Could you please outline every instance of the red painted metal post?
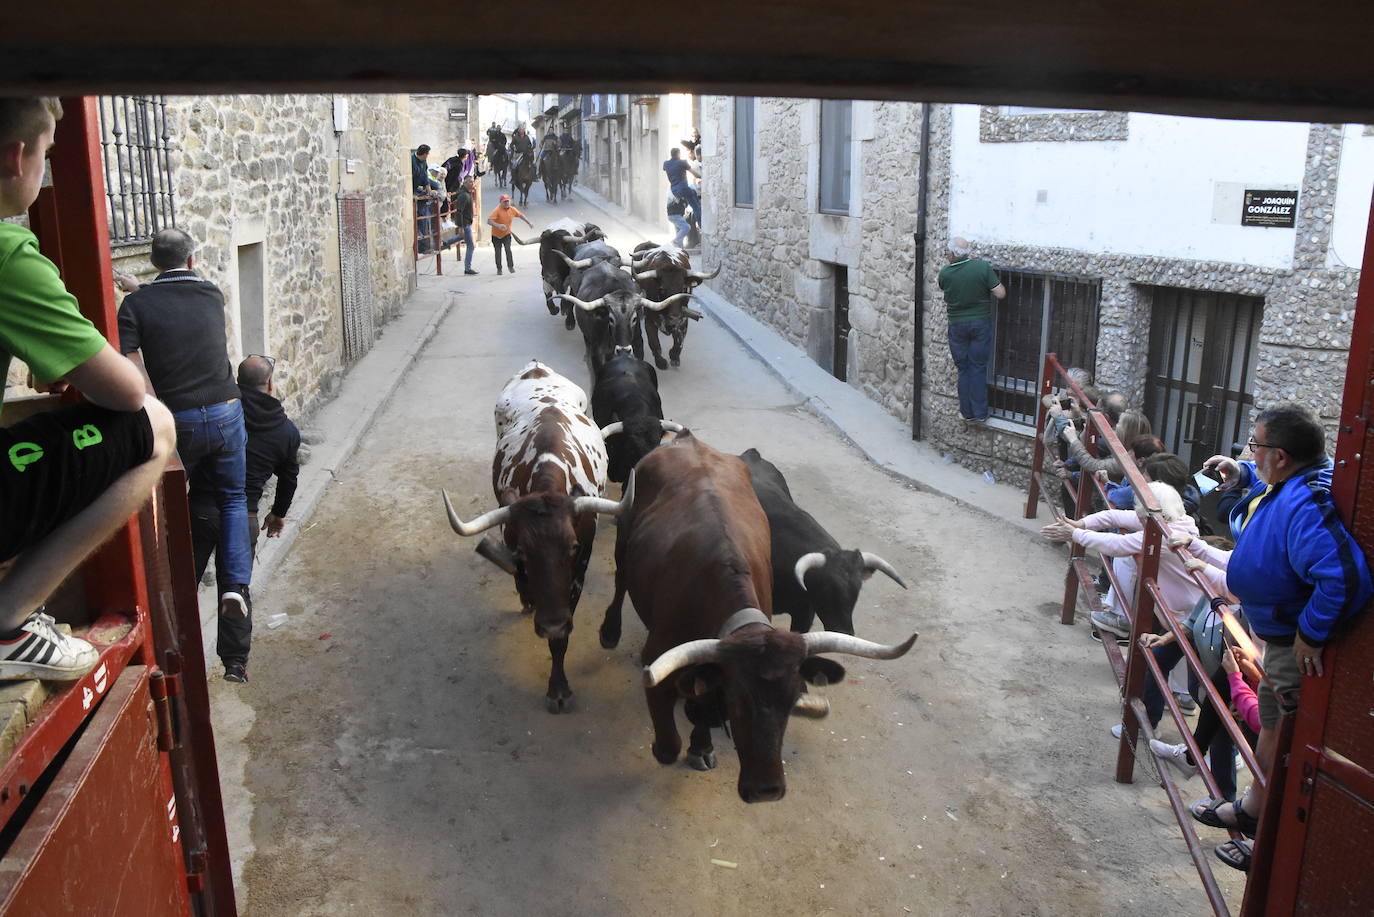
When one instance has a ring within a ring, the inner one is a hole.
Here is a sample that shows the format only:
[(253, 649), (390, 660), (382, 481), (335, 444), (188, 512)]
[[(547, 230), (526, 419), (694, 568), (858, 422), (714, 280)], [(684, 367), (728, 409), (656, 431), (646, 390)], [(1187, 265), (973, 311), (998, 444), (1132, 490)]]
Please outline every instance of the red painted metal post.
[[(1374, 761), (1369, 756), (1368, 717), (1358, 715), (1369, 703), (1351, 703), (1351, 698), (1367, 699), (1371, 658), (1374, 654), (1374, 610), (1366, 608), (1342, 637), (1323, 651), (1324, 677), (1303, 679), (1300, 707), (1292, 725), (1292, 744), (1281, 744), (1261, 829), (1273, 838), (1262, 837), (1256, 847), (1252, 876), (1267, 875), (1267, 880), (1252, 879), (1244, 904), (1243, 915), (1295, 913), (1321, 897), (1341, 876), (1363, 868), (1364, 851), (1333, 835), (1333, 814), (1315, 805), (1317, 786), (1325, 774), (1341, 773), (1338, 782), (1368, 808), (1374, 801)], [(1374, 432), (1369, 421), (1374, 408), (1374, 206), (1371, 202), (1337, 441), (1332, 493), (1336, 508), (1368, 558), (1374, 551), (1374, 487), (1363, 486), (1374, 476), (1374, 464), (1362, 461), (1374, 446)], [(1351, 850), (1351, 859), (1338, 862), (1308, 851), (1317, 847)], [(1365, 814), (1365, 825), (1374, 818)]]
[[(1142, 657), (1143, 650), (1139, 642), (1142, 635), (1153, 631), (1155, 608), (1154, 596), (1146, 584), (1157, 581), (1161, 557), (1162, 529), (1157, 515), (1152, 515), (1145, 525), (1143, 551), (1139, 562), (1136, 594), (1134, 602), (1130, 644), (1127, 649), (1127, 665), (1124, 691), (1122, 720), (1124, 727), (1119, 747), (1115, 779), (1121, 783), (1132, 783), (1138, 725), (1136, 718), (1130, 714), (1129, 707), (1133, 699), (1141, 698), (1146, 664)], [(1111, 636), (1104, 635), (1104, 641)]]

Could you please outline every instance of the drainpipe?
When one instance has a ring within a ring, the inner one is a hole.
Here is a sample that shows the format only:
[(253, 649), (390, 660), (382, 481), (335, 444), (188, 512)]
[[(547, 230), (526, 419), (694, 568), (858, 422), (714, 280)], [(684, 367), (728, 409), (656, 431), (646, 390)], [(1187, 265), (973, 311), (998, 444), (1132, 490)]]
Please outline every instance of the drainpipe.
[(917, 226), (914, 236), (914, 285), (913, 306), (914, 316), (912, 365), (913, 373), (912, 428), (911, 437), (914, 441), (922, 439), (922, 405), (924, 364), (924, 313), (925, 293), (924, 280), (927, 221), (930, 144), (930, 102), (923, 102), (921, 117), (920, 161), (918, 176)]

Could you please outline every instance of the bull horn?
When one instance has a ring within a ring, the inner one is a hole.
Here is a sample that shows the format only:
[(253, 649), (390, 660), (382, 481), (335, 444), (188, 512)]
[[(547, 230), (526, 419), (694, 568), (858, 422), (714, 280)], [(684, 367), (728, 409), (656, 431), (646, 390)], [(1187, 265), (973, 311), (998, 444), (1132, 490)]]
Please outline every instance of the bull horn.
[(441, 489), (443, 500), (451, 526), (456, 533), (465, 536), (475, 535), (506, 522), (510, 515), (510, 507), (502, 507), (488, 512), (465, 524), (459, 517), (445, 489)]
[(660, 424), (663, 432), (677, 434), (683, 432), (685, 427), (678, 423), (666, 420), (660, 420)]
[(644, 667), (644, 682), (646, 687), (651, 688), (656, 686), (678, 670), (690, 665), (712, 662), (718, 658), (718, 648), (720, 641), (714, 638), (690, 641), (671, 648), (658, 657), (652, 664)]
[(688, 273), (689, 277), (703, 282), (707, 280), (713, 279), (718, 276), (721, 270), (721, 266), (718, 266), (714, 271), (709, 274), (695, 271), (689, 271)]
[(574, 513), (579, 514), (587, 512), (594, 512), (620, 517), (634, 502), (634, 482), (635, 476), (633, 468), (624, 486), (620, 502), (598, 497), (577, 497), (574, 502)]
[(905, 655), (917, 641), (918, 634), (914, 633), (904, 642), (894, 645), (883, 645), (851, 635), (828, 631), (806, 633), (802, 635), (807, 647), (807, 656), (813, 656), (823, 653), (840, 653), (875, 659), (894, 659)]
[(634, 274), (635, 279), (639, 281), (644, 281), (654, 279), (658, 277), (658, 270), (654, 269), (653, 270), (643, 271), (635, 271)]
[(586, 258), (588, 259), (575, 260), (571, 258), (564, 252), (555, 250), (555, 253), (559, 255), (568, 265), (572, 269), (580, 269), (584, 270), (592, 265), (594, 259)]
[(613, 435), (623, 433), (624, 427), (623, 422), (618, 421), (610, 424), (602, 429), (600, 431), (603, 441)]
[(826, 562), (826, 556), (819, 552), (810, 552), (799, 558), (794, 567), (795, 578), (805, 591), (806, 587), (804, 577), (809, 570), (823, 567)]
[(794, 715), (804, 716), (812, 718), (823, 718), (830, 713), (830, 703), (827, 698), (815, 694), (805, 693), (797, 698), (790, 712)]
[(688, 318), (694, 320), (699, 320), (704, 317), (703, 314), (689, 307), (684, 307), (683, 314)]
[(641, 301), (644, 307), (653, 311), (661, 311), (673, 303), (680, 300), (687, 300), (692, 298), (693, 294), (687, 293), (679, 293), (658, 302), (645, 299), (641, 297)]
[(542, 241), (537, 239), (529, 241), (524, 241), (512, 232), (511, 235), (519, 245), (525, 246), (538, 244)]
[(591, 302), (585, 302), (567, 293), (563, 293), (553, 297), (571, 302), (584, 311), (594, 311), (604, 305), (604, 297), (599, 298)]
[(880, 571), (887, 575), (903, 588), (907, 589), (908, 585), (892, 565), (878, 555), (867, 552), (860, 552), (866, 569), (870, 571)]

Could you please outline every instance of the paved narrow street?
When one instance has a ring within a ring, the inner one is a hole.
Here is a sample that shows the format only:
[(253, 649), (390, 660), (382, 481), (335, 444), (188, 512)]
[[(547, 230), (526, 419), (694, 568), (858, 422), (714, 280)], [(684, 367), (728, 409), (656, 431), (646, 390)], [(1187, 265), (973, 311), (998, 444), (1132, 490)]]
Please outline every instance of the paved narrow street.
[[(438, 495), (445, 486), (466, 518), (491, 508), (492, 407), (508, 377), (536, 356), (587, 387), (581, 337), (544, 311), (535, 246), (516, 249), (517, 273), (496, 277), (489, 248), (479, 249), (472, 278), (446, 260), (444, 278), (420, 278), (450, 291), (456, 305), (320, 503), (273, 578), (255, 586), (256, 619), (289, 613), (286, 627), (257, 630), (249, 686), (213, 685), (242, 909), (251, 915), (939, 914), (1147, 915), (1200, 912), (1198, 880), (1161, 794), (1143, 766), (1133, 787), (1111, 782), (1115, 748), (1107, 732), (1120, 703), (1103, 655), (1084, 628), (1058, 625), (1064, 555), (1008, 524), (924, 492), (873, 467), (709, 318), (692, 325), (680, 368), (659, 373), (664, 411), (710, 444), (733, 453), (755, 446), (786, 474), (795, 496), (845, 545), (882, 553), (913, 583), (908, 593), (880, 575), (868, 582), (855, 615), (859, 635), (890, 643), (921, 631), (911, 655), (891, 663), (845, 657), (846, 683), (823, 688), (834, 709), (825, 720), (792, 719), (784, 744), (789, 793), (780, 803), (745, 806), (735, 792), (738, 765), (730, 739), (717, 732), (718, 769), (706, 774), (653, 760), (638, 659), (644, 628), (627, 608), (621, 646), (603, 651), (594, 633), (611, 593), (613, 529), (603, 521), (567, 658), (576, 711), (561, 717), (544, 712), (548, 650), (520, 609), (511, 580), (449, 530)], [(553, 207), (536, 184), (526, 213), (538, 228), (563, 215), (602, 223), (622, 252), (637, 243), (579, 198)], [(482, 203), (489, 211), (499, 193), (487, 182)]]

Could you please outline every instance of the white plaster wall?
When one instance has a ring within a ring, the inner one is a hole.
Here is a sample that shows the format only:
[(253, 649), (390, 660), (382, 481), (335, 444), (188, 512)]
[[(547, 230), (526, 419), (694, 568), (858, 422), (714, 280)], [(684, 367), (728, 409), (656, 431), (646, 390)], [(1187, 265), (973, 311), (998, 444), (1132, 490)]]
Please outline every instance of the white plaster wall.
[(1363, 125), (1345, 125), (1330, 246), (1327, 263), (1329, 267), (1361, 267), (1374, 188), (1374, 136), (1365, 136)]
[(1296, 188), (1301, 185), (1306, 162), (1307, 123), (1226, 121), (1130, 113), (1128, 140), (1079, 142), (979, 142), (979, 107), (962, 105), (953, 107), (950, 231), (982, 241), (1238, 263), (1277, 268), (1291, 267), (1295, 230), (1239, 226), (1239, 205), (1233, 225), (1214, 220), (1214, 206), (1218, 191), (1233, 183), (1250, 188)]

